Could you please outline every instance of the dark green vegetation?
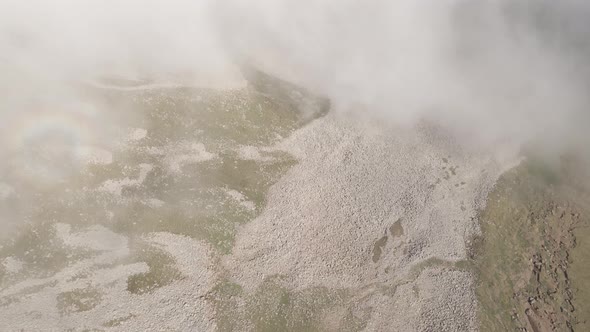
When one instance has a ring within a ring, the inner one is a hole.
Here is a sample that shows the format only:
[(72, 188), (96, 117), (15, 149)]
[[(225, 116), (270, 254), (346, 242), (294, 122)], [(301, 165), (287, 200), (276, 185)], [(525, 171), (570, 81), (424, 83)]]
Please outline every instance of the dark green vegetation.
[(489, 197), (486, 208), (481, 214), (482, 237), (477, 239), (475, 247), (476, 267), (479, 276), (477, 292), (480, 303), (479, 317), (482, 331), (586, 331), (590, 328), (589, 313), (590, 294), (588, 290), (590, 235), (590, 189), (587, 170), (582, 161), (563, 157), (558, 166), (549, 166), (539, 159), (529, 158), (520, 165), (504, 174)]
[[(221, 331), (236, 331), (245, 330), (245, 325), (259, 332), (290, 331), (298, 331), (305, 332), (335, 330), (335, 325), (339, 331), (359, 331), (363, 329), (367, 316), (359, 317), (352, 313), (353, 303), (354, 298), (345, 290), (334, 290), (318, 287), (298, 291), (290, 290), (282, 286), (281, 276), (275, 276), (267, 279), (253, 294), (248, 294), (238, 285), (229, 282), (221, 283), (209, 294), (208, 299), (214, 303), (216, 310), (217, 328)], [(335, 321), (330, 322), (329, 315), (335, 315)]]
[(57, 305), (59, 310), (62, 315), (67, 314), (71, 312), (76, 312), (87, 311), (92, 309), (101, 302), (101, 296), (99, 291), (91, 288), (85, 289), (79, 289), (72, 291), (60, 293), (57, 297)]

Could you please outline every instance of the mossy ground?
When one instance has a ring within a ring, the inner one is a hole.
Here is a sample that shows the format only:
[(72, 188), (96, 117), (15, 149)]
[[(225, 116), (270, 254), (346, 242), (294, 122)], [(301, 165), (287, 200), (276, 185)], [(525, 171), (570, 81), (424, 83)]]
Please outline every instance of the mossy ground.
[(563, 159), (560, 167), (550, 166), (535, 158), (529, 158), (520, 165), (506, 173), (500, 178), (488, 199), (487, 205), (480, 217), (483, 236), (476, 241), (475, 250), (476, 258), (475, 263), (478, 276), (477, 294), (480, 304), (479, 317), (482, 331), (510, 331), (524, 328), (529, 331), (567, 330), (586, 331), (587, 306), (590, 298), (584, 286), (587, 282), (589, 256), (583, 247), (590, 239), (590, 234), (587, 230), (590, 225), (590, 200), (580, 199), (588, 195), (587, 188), (578, 186), (580, 178), (585, 177), (571, 169), (567, 160)]

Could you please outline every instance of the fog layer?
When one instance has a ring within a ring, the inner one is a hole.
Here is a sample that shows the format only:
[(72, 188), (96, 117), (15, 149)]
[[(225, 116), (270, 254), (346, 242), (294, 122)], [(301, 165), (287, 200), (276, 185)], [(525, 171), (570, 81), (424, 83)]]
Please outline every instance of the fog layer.
[[(331, 98), (336, 110), (378, 117), (397, 123), (411, 124), (426, 118), (437, 121), (453, 129), (466, 141), (490, 144), (499, 140), (521, 142), (540, 138), (558, 148), (564, 143), (588, 141), (584, 131), (588, 122), (588, 33), (590, 29), (590, 6), (583, 1), (569, 0), (557, 2), (543, 0), (495, 1), (453, 0), (431, 1), (364, 1), (342, 0), (298, 1), (293, 0), (147, 1), (132, 0), (44, 1), (5, 0), (0, 5), (0, 82), (1, 127), (10, 126), (25, 112), (34, 112), (49, 99), (55, 107), (74, 104), (79, 97), (71, 86), (105, 77), (148, 78), (156, 81), (218, 87), (240, 87), (239, 65), (254, 65), (272, 74), (294, 81)], [(2, 145), (14, 144), (14, 135), (3, 138)], [(104, 128), (94, 125), (92, 130), (102, 134)]]

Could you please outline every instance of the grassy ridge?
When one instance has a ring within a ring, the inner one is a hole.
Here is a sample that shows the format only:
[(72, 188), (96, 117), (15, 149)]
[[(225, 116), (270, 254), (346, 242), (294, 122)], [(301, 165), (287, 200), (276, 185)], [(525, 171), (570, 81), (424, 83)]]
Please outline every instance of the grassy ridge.
[(562, 331), (586, 330), (584, 321), (587, 316), (583, 309), (590, 298), (579, 284), (587, 281), (589, 256), (581, 253), (579, 243), (586, 245), (590, 237), (588, 230), (590, 220), (588, 210), (590, 200), (582, 199), (587, 191), (580, 184), (578, 172), (572, 170), (564, 160), (560, 168), (551, 168), (537, 160), (531, 158), (517, 167), (504, 174), (499, 180), (493, 192), (489, 196), (487, 206), (480, 217), (483, 235), (478, 241), (475, 249), (478, 278), (477, 294), (480, 304), (479, 317), (482, 331), (512, 331), (516, 330), (537, 331), (555, 330)]

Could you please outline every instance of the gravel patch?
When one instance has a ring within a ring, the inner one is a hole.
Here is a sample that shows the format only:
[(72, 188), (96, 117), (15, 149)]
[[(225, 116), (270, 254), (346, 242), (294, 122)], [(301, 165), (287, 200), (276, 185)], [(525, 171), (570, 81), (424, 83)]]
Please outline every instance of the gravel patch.
[[(461, 146), (439, 129), (423, 124), (410, 129), (342, 118), (337, 115), (329, 115), (299, 130), (276, 147), (296, 155), (300, 162), (269, 190), (267, 207), (261, 215), (240, 230), (232, 254), (223, 261), (233, 280), (249, 291), (254, 291), (268, 276), (283, 275), (293, 289), (323, 287), (363, 291), (365, 306), (373, 308), (366, 330), (381, 330), (385, 326), (395, 326), (402, 330), (437, 330), (442, 326), (447, 330), (474, 330), (476, 313), (472, 276), (467, 272), (436, 267), (423, 269), (423, 265), (434, 260), (452, 265), (467, 258), (469, 239), (480, 232), (476, 218), (477, 211), (483, 207), (487, 194), (500, 174), (514, 161), (515, 151), (508, 147), (492, 151), (473, 151)], [(418, 296), (408, 296), (417, 290)], [(401, 313), (392, 308), (404, 308)]]
[(116, 331), (172, 330), (177, 331), (210, 331), (215, 329), (212, 310), (203, 298), (213, 285), (215, 278), (211, 264), (211, 257), (208, 247), (188, 237), (161, 232), (147, 235), (142, 240), (165, 251), (174, 259), (183, 276), (180, 280), (144, 295), (135, 295), (128, 291), (127, 278), (133, 274), (148, 272), (146, 263), (112, 264), (128, 258), (127, 238), (109, 231), (101, 226), (93, 226), (86, 230), (71, 233), (69, 225), (57, 224), (59, 237), (68, 245), (81, 249), (98, 250), (100, 254), (70, 266), (51, 277), (44, 279), (29, 279), (0, 292), (0, 298), (8, 302), (0, 306), (0, 330), (6, 331), (17, 330), (35, 331), (42, 330), (81, 330), (94, 329)]

